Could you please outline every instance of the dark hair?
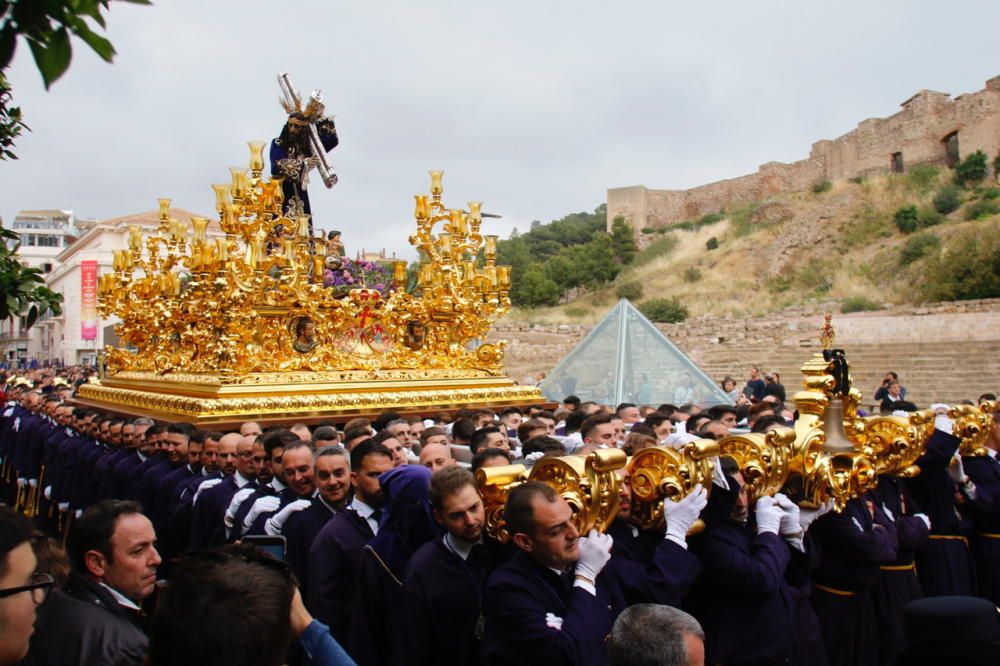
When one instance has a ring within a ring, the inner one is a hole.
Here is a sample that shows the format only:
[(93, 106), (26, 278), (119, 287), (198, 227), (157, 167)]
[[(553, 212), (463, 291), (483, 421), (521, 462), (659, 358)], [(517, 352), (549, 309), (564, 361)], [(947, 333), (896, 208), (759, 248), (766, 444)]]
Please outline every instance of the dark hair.
[(392, 453), (386, 446), (371, 439), (367, 439), (357, 444), (350, 452), (350, 460), (352, 472), (357, 472), (361, 469), (364, 459), (371, 455), (382, 455), (392, 459)]
[(432, 426), (425, 429), (421, 434), (419, 439), (421, 445), (424, 445), (430, 437), (444, 435), (447, 437), (447, 433), (445, 429), (437, 426)]
[(401, 417), (397, 412), (391, 411), (385, 411), (378, 415), (372, 425), (377, 432), (381, 432), (391, 422), (401, 419)]
[(693, 432), (699, 431), (703, 426), (703, 421), (706, 425), (713, 418), (705, 412), (690, 416), (686, 425), (686, 429)]
[(517, 430), (518, 440), (523, 442), (531, 438), (529, 435), (534, 430), (542, 429), (543, 431), (547, 431), (548, 426), (542, 421), (536, 418), (532, 417), (525, 420), (518, 426)]
[(487, 425), (475, 431), (470, 439), (469, 447), (472, 453), (475, 454), (479, 448), (487, 442), (490, 434), (501, 432), (499, 427), (495, 425)]
[(765, 433), (774, 425), (786, 426), (785, 420), (780, 416), (772, 414), (770, 415), (765, 415), (756, 420), (751, 430), (754, 433)]
[(284, 449), (287, 446), (295, 442), (300, 441), (298, 436), (286, 429), (281, 429), (267, 432), (262, 438), (262, 442), (266, 455), (269, 459), (273, 457), (274, 450), (280, 448)]
[(473, 473), (462, 467), (455, 465), (450, 465), (439, 470), (432, 475), (429, 490), (429, 499), (432, 507), (440, 511), (442, 507), (444, 498), (454, 494), (468, 485), (478, 489)]
[(669, 415), (671, 415), (678, 410), (677, 406), (669, 403), (664, 403), (657, 407), (656, 411)]
[(72, 523), (67, 537), (66, 546), (72, 567), (77, 572), (82, 574), (87, 571), (85, 560), (86, 553), (93, 550), (100, 552), (109, 562), (113, 563), (113, 553), (111, 541), (120, 518), (125, 515), (142, 514), (142, 506), (134, 501), (113, 499), (100, 501), (86, 509), (80, 518)]
[(510, 406), (512, 407), (508, 407), (501, 411), (500, 416), (501, 418), (511, 414), (515, 414), (522, 415), (523, 413), (521, 409), (515, 406)]
[(33, 529), (30, 521), (22, 515), (0, 505), (0, 576), (6, 575), (8, 564), (7, 559), (10, 552), (25, 542), (30, 542), (33, 537)]
[(581, 438), (585, 441), (592, 431), (599, 425), (608, 424), (612, 421), (612, 415), (603, 413), (599, 413), (587, 418), (580, 427)]
[(722, 405), (717, 405), (713, 406), (706, 411), (712, 419), (717, 420), (721, 419), (724, 415), (730, 413), (735, 416), (738, 412), (732, 405)]
[(313, 442), (321, 440), (326, 441), (335, 440), (339, 440), (339, 435), (335, 427), (329, 426), (319, 426), (313, 433)]
[(166, 432), (170, 434), (180, 434), (186, 436), (189, 442), (197, 432), (194, 426), (185, 422), (174, 422), (166, 425)]
[(579, 397), (575, 395), (570, 395), (565, 397), (562, 401), (563, 404), (572, 405), (577, 407), (582, 403)]
[(984, 400), (997, 401), (997, 394), (988, 392), (983, 394), (979, 396), (977, 402), (980, 402)]
[(560, 441), (552, 437), (545, 435), (540, 435), (530, 439), (522, 444), (522, 455), (526, 456), (532, 453), (540, 452), (544, 453), (549, 452), (557, 452), (561, 454), (565, 453), (565, 449)]
[(373, 439), (376, 443), (381, 444), (390, 439), (396, 439), (398, 442), (398, 437), (394, 434), (388, 431), (388, 429), (383, 429), (376, 434)]
[(470, 466), (473, 473), (480, 468), (489, 460), (499, 457), (504, 458), (509, 465), (511, 461), (509, 453), (501, 449), (493, 448), (488, 448), (484, 449), (480, 449), (472, 458)]
[(371, 426), (356, 426), (345, 430), (343, 441), (347, 442), (361, 436), (370, 436), (371, 432)]
[(558, 501), (558, 496), (552, 487), (544, 483), (536, 481), (528, 481), (511, 489), (504, 507), (503, 515), (508, 531), (511, 536), (517, 533), (531, 533), (534, 527), (533, 510), (533, 503), (536, 497), (541, 497), (551, 503)]
[(615, 410), (615, 414), (620, 415), (624, 409), (636, 407), (635, 403), (623, 402), (618, 405)]
[(469, 441), (476, 430), (474, 422), (470, 419), (464, 418), (460, 418), (453, 422), (451, 432), (453, 441), (458, 442), (459, 440), (464, 441)]
[[(32, 546), (37, 560), (36, 573), (42, 573), (52, 575), (56, 587), (63, 587), (68, 580), (70, 572), (70, 563), (66, 552), (57, 540), (37, 531), (33, 539)], [(2, 567), (0, 567), (0, 575), (2, 575)]]
[(565, 433), (568, 435), (577, 432), (584, 421), (588, 418), (587, 414), (578, 409), (569, 414), (565, 421)]
[(234, 545), (191, 555), (174, 565), (169, 585), (159, 601), (151, 623), (148, 663), (152, 666), (185, 666), (189, 664), (211, 664), (215, 666), (277, 666), (283, 664), (291, 638), (290, 609), (295, 587), (294, 579), (287, 565), (250, 546)]

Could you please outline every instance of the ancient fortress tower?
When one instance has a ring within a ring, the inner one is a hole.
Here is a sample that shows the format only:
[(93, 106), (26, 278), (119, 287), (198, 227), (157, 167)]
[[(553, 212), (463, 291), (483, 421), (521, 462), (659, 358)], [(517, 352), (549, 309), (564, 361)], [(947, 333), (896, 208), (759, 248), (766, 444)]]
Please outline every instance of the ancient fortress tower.
[(985, 90), (952, 98), (949, 94), (924, 89), (902, 103), (902, 110), (887, 118), (874, 118), (862, 121), (856, 129), (836, 139), (815, 142), (807, 159), (791, 163), (768, 162), (755, 173), (686, 190), (653, 190), (641, 185), (608, 189), (607, 194), (608, 230), (616, 217), (622, 217), (635, 229), (667, 226), (724, 209), (728, 210), (784, 192), (803, 191), (818, 181), (850, 178), (878, 172), (902, 172), (916, 164), (940, 164), (953, 166), (960, 158), (982, 149), (992, 161), (1000, 148), (1000, 79), (999, 75), (986, 82)]

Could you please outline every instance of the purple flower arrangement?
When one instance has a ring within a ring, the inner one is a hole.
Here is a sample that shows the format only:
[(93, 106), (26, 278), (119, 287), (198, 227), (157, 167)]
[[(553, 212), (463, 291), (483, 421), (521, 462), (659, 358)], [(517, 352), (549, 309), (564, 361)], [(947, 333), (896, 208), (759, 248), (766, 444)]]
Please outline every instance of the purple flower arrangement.
[(346, 296), (352, 289), (365, 288), (377, 291), (384, 297), (388, 295), (393, 287), (392, 272), (380, 263), (368, 261), (353, 261), (343, 257), (341, 268), (337, 269), (324, 269), (324, 286), (333, 290), (337, 297)]

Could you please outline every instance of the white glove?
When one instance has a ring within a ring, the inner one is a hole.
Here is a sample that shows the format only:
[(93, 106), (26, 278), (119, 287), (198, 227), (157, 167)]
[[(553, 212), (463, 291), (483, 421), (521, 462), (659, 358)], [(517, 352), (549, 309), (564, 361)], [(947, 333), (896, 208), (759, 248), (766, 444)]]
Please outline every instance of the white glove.
[(782, 516), (784, 512), (776, 502), (774, 498), (768, 497), (760, 497), (757, 502), (755, 510), (758, 534), (769, 533), (778, 534), (780, 530)]
[(888, 517), (891, 522), (895, 522), (895, 516), (883, 502), (881, 507), (886, 516)]
[(265, 533), (271, 536), (277, 536), (281, 534), (285, 523), (292, 514), (305, 509), (312, 505), (312, 500), (301, 499), (288, 504), (265, 522)]
[(948, 414), (939, 414), (935, 416), (935, 428), (949, 434), (953, 434), (954, 424), (953, 420), (946, 415)]
[(27, 484), (27, 479), (25, 478), (17, 478), (16, 483), (16, 484), (19, 489), (23, 489)]
[(232, 498), (224, 516), (224, 523), (227, 529), (231, 529), (233, 527), (236, 515), (241, 505), (248, 497), (254, 493), (256, 489), (251, 487), (247, 487), (236, 492)]
[(196, 504), (200, 495), (204, 492), (209, 490), (217, 485), (222, 482), (222, 478), (218, 479), (211, 479), (205, 481), (199, 485), (194, 497), (192, 501), (193, 504)]
[(801, 525), (801, 515), (800, 508), (785, 495), (781, 493), (777, 493), (774, 497), (775, 504), (781, 509), (782, 513), (780, 520), (779, 532), (782, 537), (801, 537), (804, 531)]
[(46, 500), (51, 500), (52, 489), (51, 485), (45, 487), (43, 491), (43, 495)]
[(913, 516), (922, 520), (926, 525), (929, 531), (931, 528), (931, 522), (928, 516), (922, 513), (918, 513)]
[(707, 504), (708, 498), (708, 491), (698, 483), (688, 495), (679, 501), (675, 501), (668, 499), (664, 500), (663, 509), (667, 527), (666, 532), (666, 538), (687, 549), (686, 536), (691, 527)]
[[(575, 574), (588, 580), (592, 585), (596, 585), (597, 576), (610, 559), (613, 540), (610, 535), (600, 533), (595, 530), (591, 530), (587, 537), (581, 537), (579, 541), (580, 555), (576, 565)], [(596, 595), (596, 590), (589, 590)]]
[(67, 502), (60, 502), (59, 504), (58, 502), (58, 507), (59, 511), (63, 512), (67, 512), (69, 509), (69, 503)]
[(964, 471), (964, 467), (960, 455), (954, 455), (951, 461), (947, 468), (948, 473), (952, 480), (957, 484), (964, 484), (969, 480)]
[(267, 496), (258, 498), (247, 514), (243, 522), (243, 526), (244, 530), (249, 529), (260, 515), (277, 511), (280, 506), (282, 500), (277, 496)]
[(77, 509), (74, 514), (75, 518), (78, 519), (82, 516), (83, 510), (81, 509)]
[(32, 488), (37, 488), (38, 486), (38, 479), (28, 479), (28, 486)]

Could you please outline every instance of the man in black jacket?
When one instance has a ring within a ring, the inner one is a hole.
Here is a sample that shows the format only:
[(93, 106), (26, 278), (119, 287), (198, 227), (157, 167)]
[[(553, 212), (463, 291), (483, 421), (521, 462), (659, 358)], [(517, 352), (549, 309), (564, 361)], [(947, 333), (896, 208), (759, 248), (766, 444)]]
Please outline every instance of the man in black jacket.
[(34, 665), (81, 664), (100, 666), (142, 664), (147, 651), (148, 640), (143, 630), (141, 604), (154, 590), (157, 568), (161, 559), (154, 545), (156, 537), (152, 524), (141, 512), (138, 504), (130, 501), (106, 500), (91, 507), (73, 524), (67, 540), (67, 548), (73, 569), (70, 579), (64, 590), (54, 592), (40, 609), (27, 663)]

